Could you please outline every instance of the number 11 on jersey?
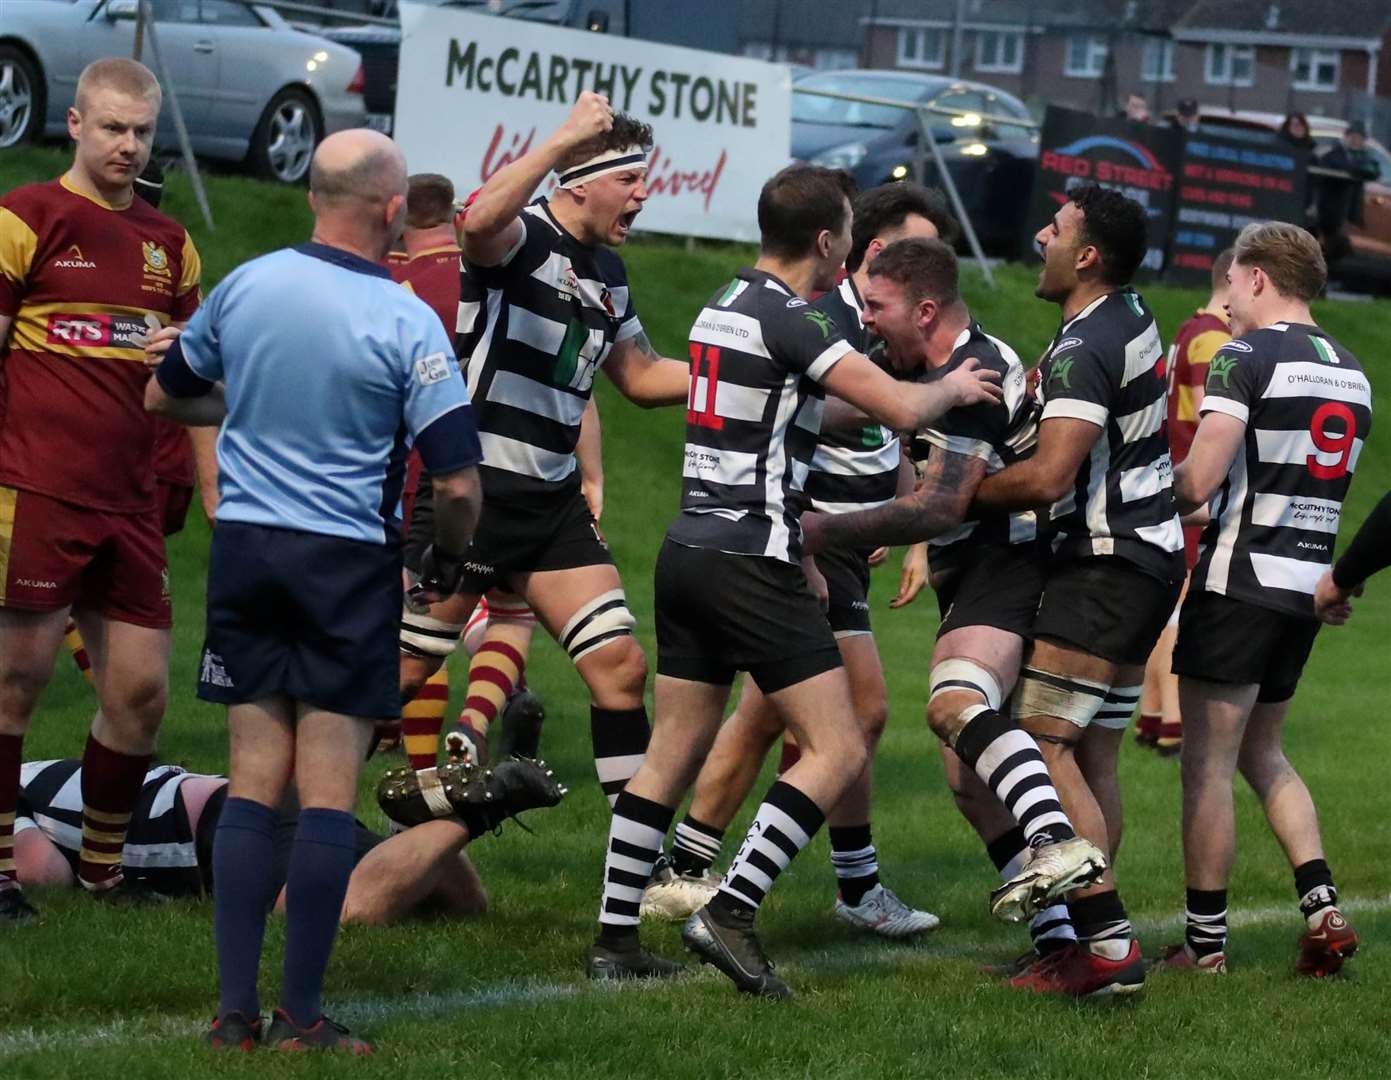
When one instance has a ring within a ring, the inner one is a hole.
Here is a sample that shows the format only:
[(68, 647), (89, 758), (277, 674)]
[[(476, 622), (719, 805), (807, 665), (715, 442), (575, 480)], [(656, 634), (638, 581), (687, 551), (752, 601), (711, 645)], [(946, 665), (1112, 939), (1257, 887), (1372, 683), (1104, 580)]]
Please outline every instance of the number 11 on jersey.
[[(687, 421), (691, 424), (715, 430), (722, 430), (724, 420), (716, 411), (720, 348), (691, 341), (688, 346), (691, 366)], [(704, 367), (705, 388), (702, 401), (698, 404), (697, 400), (703, 363)]]

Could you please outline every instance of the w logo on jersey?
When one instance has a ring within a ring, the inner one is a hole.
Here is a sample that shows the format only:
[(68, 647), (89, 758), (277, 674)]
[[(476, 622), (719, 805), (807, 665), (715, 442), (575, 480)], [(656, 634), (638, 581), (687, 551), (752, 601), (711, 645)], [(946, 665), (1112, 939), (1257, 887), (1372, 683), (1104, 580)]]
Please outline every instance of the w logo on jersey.
[(805, 317), (819, 329), (824, 339), (829, 339), (835, 331), (835, 324), (829, 315), (817, 309), (812, 309), (805, 312)]
[(1212, 383), (1214, 379), (1220, 379), (1224, 389), (1230, 389), (1230, 378), (1238, 361), (1238, 357), (1224, 353), (1219, 353), (1210, 361), (1208, 382)]

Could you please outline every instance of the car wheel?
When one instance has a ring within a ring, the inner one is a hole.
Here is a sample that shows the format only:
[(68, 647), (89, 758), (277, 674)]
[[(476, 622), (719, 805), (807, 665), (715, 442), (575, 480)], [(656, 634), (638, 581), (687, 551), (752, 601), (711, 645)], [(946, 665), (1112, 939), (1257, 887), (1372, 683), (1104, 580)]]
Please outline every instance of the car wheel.
[(249, 159), (254, 171), (263, 178), (289, 184), (299, 182), (307, 176), (312, 155), (323, 134), (323, 126), (316, 103), (308, 93), (298, 88), (287, 87), (276, 94), (267, 107), (252, 137)]
[(8, 148), (36, 138), (43, 125), (45, 87), (42, 76), (36, 64), (27, 54), (12, 46), (0, 45), (0, 148)]

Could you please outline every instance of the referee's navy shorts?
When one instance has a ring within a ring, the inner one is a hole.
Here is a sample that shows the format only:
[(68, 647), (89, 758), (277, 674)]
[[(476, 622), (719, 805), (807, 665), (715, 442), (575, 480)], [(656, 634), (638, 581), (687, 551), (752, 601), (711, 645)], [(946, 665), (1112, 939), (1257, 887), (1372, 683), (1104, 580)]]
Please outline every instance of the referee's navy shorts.
[(197, 690), (200, 699), (225, 704), (241, 704), (282, 694), (311, 707), (371, 719), (394, 719), (400, 715), (398, 629), (402, 600), (400, 545), (363, 542), (305, 532), (230, 522), (217, 524), (212, 539), (207, 592), (207, 622)]

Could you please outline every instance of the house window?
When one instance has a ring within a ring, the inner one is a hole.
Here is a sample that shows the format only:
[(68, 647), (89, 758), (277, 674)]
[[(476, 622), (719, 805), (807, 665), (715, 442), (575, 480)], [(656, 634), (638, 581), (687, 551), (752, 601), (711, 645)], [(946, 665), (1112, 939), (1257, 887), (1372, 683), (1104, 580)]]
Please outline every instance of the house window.
[(945, 58), (946, 32), (940, 28), (901, 28), (898, 32), (898, 67), (938, 70), (944, 68)]
[(1105, 37), (1097, 34), (1070, 34), (1067, 40), (1064, 74), (1071, 77), (1098, 77), (1104, 72), (1108, 49)]
[(1205, 82), (1210, 85), (1230, 85), (1248, 87), (1254, 85), (1254, 48), (1250, 46), (1236, 46), (1224, 44), (1209, 44), (1206, 49)]
[(1330, 91), (1337, 89), (1340, 67), (1340, 51), (1306, 48), (1294, 48), (1291, 53), (1291, 67), (1293, 87), (1299, 90)]
[(1175, 41), (1167, 38), (1147, 38), (1143, 44), (1142, 55), (1142, 80), (1146, 82), (1170, 82), (1175, 80)]
[(1023, 36), (1021, 32), (982, 30), (977, 32), (975, 66), (977, 71), (999, 73), (1021, 73), (1023, 66)]

